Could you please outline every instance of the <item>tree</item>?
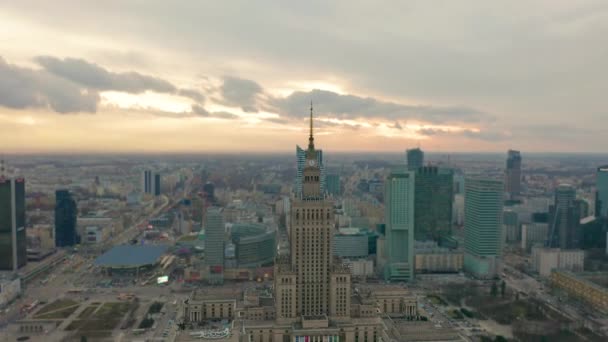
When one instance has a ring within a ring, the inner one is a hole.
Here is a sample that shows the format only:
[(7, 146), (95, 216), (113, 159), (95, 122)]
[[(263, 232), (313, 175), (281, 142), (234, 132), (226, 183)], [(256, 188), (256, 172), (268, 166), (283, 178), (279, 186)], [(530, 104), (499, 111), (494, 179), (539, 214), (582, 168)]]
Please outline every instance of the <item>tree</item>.
[(506, 292), (506, 284), (504, 280), (501, 283), (501, 297), (503, 297), (504, 299)]
[(87, 337), (85, 336), (81, 336), (80, 342), (87, 342)]
[(499, 335), (495, 337), (494, 342), (507, 342), (508, 340), (504, 337), (500, 335)]
[(491, 295), (494, 297), (496, 297), (498, 293), (498, 288), (496, 282), (493, 282), (491, 289)]

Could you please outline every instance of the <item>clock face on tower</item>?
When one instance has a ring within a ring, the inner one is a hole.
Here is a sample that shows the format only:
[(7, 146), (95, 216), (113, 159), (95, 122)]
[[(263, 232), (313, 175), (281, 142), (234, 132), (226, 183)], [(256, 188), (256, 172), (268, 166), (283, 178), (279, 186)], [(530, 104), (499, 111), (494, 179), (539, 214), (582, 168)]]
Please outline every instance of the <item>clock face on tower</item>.
[(312, 160), (312, 159), (308, 161), (308, 163), (310, 166), (314, 166), (316, 162), (314, 161), (316, 160)]

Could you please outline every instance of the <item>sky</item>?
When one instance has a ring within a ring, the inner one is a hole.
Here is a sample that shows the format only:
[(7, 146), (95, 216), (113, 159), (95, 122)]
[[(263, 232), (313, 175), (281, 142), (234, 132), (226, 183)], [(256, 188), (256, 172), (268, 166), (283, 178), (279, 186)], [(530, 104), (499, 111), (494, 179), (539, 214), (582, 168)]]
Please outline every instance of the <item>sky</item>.
[(134, 1), (21, 0), (0, 2), (0, 153), (73, 153), (77, 152), (206, 153), (293, 152), (296, 144), (306, 145), (311, 100), (314, 108), (316, 145), (330, 151), (399, 151), (418, 146), (434, 152), (499, 152), (514, 148), (526, 152), (606, 152), (608, 137), (608, 40), (608, 2), (567, 0), (527, 1), (204, 1)]

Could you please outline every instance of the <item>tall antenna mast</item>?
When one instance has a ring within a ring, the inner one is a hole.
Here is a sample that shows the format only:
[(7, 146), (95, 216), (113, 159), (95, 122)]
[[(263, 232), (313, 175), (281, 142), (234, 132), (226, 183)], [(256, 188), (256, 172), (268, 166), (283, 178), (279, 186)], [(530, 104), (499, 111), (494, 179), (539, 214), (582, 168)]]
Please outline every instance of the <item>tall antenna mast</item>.
[(310, 115), (310, 129), (309, 144), (308, 148), (311, 150), (315, 149), (314, 148), (313, 126), (313, 104), (311, 100)]

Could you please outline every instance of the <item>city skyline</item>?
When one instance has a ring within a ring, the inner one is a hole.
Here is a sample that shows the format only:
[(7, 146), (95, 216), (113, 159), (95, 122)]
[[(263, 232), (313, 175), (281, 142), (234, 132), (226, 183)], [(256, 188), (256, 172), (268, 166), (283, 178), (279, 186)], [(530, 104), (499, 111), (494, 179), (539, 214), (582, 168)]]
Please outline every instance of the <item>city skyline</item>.
[(2, 153), (68, 153), (72, 152), (185, 153), (201, 152), (246, 153), (261, 151), (289, 153), (305, 130), (308, 102), (314, 101), (317, 120), (317, 139), (326, 151), (400, 151), (420, 145), (427, 152), (497, 152), (513, 149), (529, 152), (602, 152), (602, 137), (608, 133), (600, 89), (606, 88), (604, 46), (601, 42), (608, 29), (603, 18), (608, 12), (608, 5), (601, 2), (561, 2), (503, 5), (472, 1), (468, 5), (448, 4), (439, 11), (432, 4), (395, 2), (369, 6), (346, 3), (271, 6), (263, 3), (204, 4), (192, 2), (119, 6), (117, 1), (105, 3), (103, 9), (91, 3), (21, 1), (0, 5), (0, 19), (11, 29), (0, 32), (0, 117)]

